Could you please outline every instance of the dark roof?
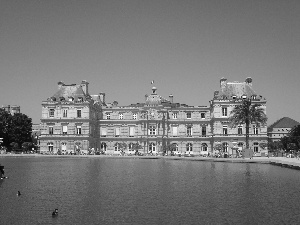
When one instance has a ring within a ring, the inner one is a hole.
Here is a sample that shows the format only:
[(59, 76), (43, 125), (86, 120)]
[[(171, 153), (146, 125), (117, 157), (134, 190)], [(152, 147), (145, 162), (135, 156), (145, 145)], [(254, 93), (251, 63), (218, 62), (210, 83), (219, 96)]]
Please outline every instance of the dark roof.
[(52, 97), (56, 98), (57, 102), (62, 96), (67, 102), (69, 97), (73, 97), (75, 101), (77, 101), (79, 96), (80, 97), (84, 98), (81, 100), (85, 101), (87, 96), (86, 95), (83, 90), (81, 86), (82, 85), (71, 84), (73, 85), (62, 85), (60, 88)]
[(295, 126), (300, 125), (300, 123), (288, 117), (284, 117), (278, 120), (274, 123), (268, 127), (268, 130), (275, 128), (293, 128)]
[(232, 99), (234, 95), (237, 98), (242, 98), (243, 95), (245, 95), (249, 98), (251, 98), (253, 96), (257, 96), (256, 100), (257, 99), (261, 99), (262, 97), (263, 96), (258, 96), (254, 90), (253, 90), (252, 86), (245, 82), (226, 82), (226, 84), (222, 87), (220, 87), (220, 90), (215, 92), (215, 94), (214, 98), (219, 99), (224, 99), (224, 98), (228, 99)]

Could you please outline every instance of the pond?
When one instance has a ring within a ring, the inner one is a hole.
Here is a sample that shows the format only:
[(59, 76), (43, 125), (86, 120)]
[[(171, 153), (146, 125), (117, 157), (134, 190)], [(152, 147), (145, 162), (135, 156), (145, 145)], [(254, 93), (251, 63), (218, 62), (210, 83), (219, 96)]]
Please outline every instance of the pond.
[[(300, 207), (300, 171), (274, 166), (267, 164), (185, 161), (158, 159), (97, 157), (93, 158), (65, 157), (46, 157), (0, 157), (0, 164), (5, 166), (5, 174), (9, 179), (0, 180), (0, 206), (1, 224), (263, 224), (297, 224), (300, 219), (300, 215), (297, 211)], [(59, 214), (53, 218), (51, 214), (56, 207)], [(17, 195), (20, 190), (21, 196)]]

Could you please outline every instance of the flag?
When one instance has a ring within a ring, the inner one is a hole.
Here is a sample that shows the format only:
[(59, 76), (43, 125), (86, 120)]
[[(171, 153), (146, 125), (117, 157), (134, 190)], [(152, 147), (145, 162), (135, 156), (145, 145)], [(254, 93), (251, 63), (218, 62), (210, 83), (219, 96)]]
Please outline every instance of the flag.
[(154, 84), (154, 80), (153, 81), (152, 79), (151, 84)]

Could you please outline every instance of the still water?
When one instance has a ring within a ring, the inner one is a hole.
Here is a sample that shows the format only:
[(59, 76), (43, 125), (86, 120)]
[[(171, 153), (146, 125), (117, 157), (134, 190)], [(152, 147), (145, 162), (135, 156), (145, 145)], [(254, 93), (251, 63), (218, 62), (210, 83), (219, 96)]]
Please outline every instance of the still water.
[[(5, 166), (7, 179), (0, 181), (0, 224), (300, 224), (300, 171), (264, 164), (253, 164), (185, 161), (158, 159), (112, 158), (101, 158), (7, 157), (0, 159), (0, 164)], [(56, 207), (59, 211), (59, 215), (53, 218), (51, 214)], [(19, 190), (22, 196), (16, 195)]]

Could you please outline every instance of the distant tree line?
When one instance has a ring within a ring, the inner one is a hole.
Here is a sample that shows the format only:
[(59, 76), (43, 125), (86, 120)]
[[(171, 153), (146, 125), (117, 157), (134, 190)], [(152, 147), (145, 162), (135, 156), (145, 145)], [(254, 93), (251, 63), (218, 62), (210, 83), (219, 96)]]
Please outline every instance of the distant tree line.
[(21, 149), (21, 148), (26, 151), (30, 149), (31, 146), (32, 148), (32, 135), (31, 137), (32, 129), (32, 119), (27, 116), (27, 115), (20, 113), (16, 113), (12, 115), (3, 109), (0, 109), (0, 137), (3, 138), (3, 142), (0, 146), (7, 148), (5, 149), (10, 149), (14, 150), (17, 149)]

